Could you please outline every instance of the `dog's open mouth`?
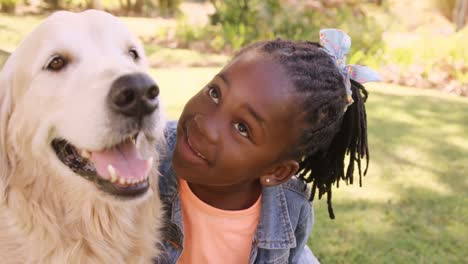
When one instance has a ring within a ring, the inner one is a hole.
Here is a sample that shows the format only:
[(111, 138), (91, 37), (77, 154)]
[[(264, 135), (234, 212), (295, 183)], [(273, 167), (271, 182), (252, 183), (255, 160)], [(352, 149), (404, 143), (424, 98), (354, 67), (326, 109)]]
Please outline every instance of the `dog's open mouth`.
[(146, 160), (141, 158), (136, 146), (136, 142), (137, 134), (112, 147), (98, 151), (92, 151), (82, 150), (74, 146), (69, 142), (63, 139), (53, 139), (52, 146), (58, 158), (75, 173), (96, 184), (99, 188), (108, 193), (115, 195), (127, 197), (136, 197), (146, 193), (149, 187), (148, 175), (153, 163), (152, 157)]

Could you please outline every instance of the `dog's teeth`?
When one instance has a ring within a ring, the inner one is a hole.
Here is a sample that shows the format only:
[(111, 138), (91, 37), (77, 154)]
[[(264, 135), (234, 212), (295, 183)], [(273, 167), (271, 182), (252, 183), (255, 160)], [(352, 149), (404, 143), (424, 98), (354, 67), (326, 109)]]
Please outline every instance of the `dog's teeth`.
[(82, 150), (81, 155), (83, 158), (89, 159), (91, 156), (90, 152), (86, 150)]
[(117, 175), (114, 167), (113, 167), (110, 163), (107, 168), (110, 175), (110, 181), (113, 183), (117, 181)]
[(136, 137), (134, 136), (129, 136), (129, 138), (128, 138), (130, 142), (132, 142), (135, 146), (136, 144)]
[(137, 149), (139, 150), (141, 147), (141, 142), (138, 142), (138, 140), (140, 133), (138, 133), (134, 138), (134, 143)]
[(117, 172), (115, 172), (115, 170), (113, 166), (109, 164), (108, 166), (107, 164), (107, 172), (108, 170), (110, 177), (111, 175), (111, 182), (115, 182), (117, 179)]

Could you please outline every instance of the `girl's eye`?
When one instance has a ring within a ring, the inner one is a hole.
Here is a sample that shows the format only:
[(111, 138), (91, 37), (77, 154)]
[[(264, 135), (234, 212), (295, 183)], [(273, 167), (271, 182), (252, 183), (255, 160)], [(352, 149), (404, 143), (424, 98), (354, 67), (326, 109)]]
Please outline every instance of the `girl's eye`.
[(219, 103), (219, 92), (216, 88), (212, 87), (210, 87), (208, 91), (209, 96), (211, 97), (213, 101), (217, 104)]
[(57, 72), (63, 69), (67, 64), (67, 60), (61, 56), (60, 55), (56, 55), (50, 60), (45, 68), (46, 70), (50, 71)]
[(243, 123), (234, 123), (234, 126), (237, 131), (244, 137), (248, 137), (249, 136), (248, 129), (247, 125), (246, 125)]

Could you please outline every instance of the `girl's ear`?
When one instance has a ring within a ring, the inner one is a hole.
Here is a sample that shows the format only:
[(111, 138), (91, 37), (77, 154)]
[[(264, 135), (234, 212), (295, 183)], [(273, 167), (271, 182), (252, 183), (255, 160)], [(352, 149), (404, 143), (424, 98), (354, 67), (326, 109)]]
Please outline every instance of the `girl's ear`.
[(299, 162), (292, 160), (285, 160), (276, 165), (266, 174), (260, 177), (260, 182), (263, 186), (268, 187), (275, 186), (283, 183), (290, 179), (297, 172), (299, 168)]

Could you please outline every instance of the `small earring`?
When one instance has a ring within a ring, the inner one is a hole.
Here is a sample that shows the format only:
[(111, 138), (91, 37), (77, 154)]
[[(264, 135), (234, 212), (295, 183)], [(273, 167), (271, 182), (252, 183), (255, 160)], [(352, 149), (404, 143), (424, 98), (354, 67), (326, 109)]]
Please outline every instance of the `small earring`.
[(266, 183), (270, 183), (270, 179), (268, 178), (264, 181), (266, 181)]

